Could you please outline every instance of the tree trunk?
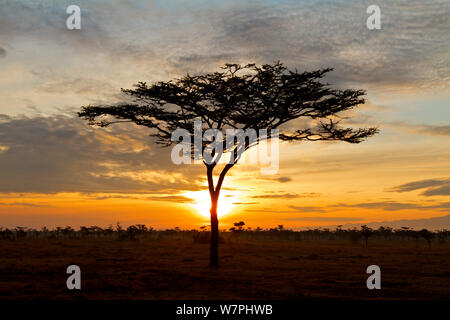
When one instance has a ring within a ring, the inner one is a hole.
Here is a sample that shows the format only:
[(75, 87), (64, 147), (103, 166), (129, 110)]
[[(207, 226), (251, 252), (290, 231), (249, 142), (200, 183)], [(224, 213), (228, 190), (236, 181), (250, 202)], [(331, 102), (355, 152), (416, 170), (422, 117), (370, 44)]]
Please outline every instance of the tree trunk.
[(220, 192), (224, 178), (226, 174), (231, 168), (235, 164), (227, 164), (222, 171), (219, 177), (216, 187), (214, 189), (213, 174), (213, 170), (214, 166), (207, 165), (207, 172), (208, 184), (211, 200), (211, 207), (210, 211), (211, 223), (211, 236), (210, 259), (210, 267), (217, 267), (219, 264), (218, 250), (219, 242), (219, 234), (217, 210)]
[(218, 200), (214, 196), (211, 200), (211, 233), (210, 256), (210, 267), (217, 267), (219, 263), (218, 253), (219, 237), (218, 221), (217, 212), (217, 204)]

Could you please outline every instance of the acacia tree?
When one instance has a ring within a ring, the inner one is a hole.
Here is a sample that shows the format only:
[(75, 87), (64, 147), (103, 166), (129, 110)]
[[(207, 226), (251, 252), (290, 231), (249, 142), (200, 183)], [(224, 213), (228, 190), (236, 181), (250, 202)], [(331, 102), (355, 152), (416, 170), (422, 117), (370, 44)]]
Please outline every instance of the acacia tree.
[(365, 241), (365, 246), (367, 249), (368, 245), (368, 240), (373, 234), (373, 229), (365, 225), (362, 225), (361, 228), (361, 234), (363, 237)]
[[(340, 126), (342, 112), (350, 110), (365, 102), (365, 91), (348, 89), (344, 90), (334, 89), (328, 84), (321, 81), (325, 74), (333, 70), (328, 68), (307, 72), (290, 71), (280, 62), (260, 66), (255, 64), (242, 65), (236, 64), (226, 64), (219, 72), (197, 75), (189, 75), (166, 82), (161, 81), (150, 85), (145, 82), (138, 82), (133, 89), (121, 89), (132, 101), (109, 105), (91, 105), (82, 107), (78, 115), (88, 121), (90, 125), (108, 126), (115, 123), (130, 122), (150, 128), (157, 143), (167, 147), (177, 142), (172, 140), (172, 133), (177, 129), (183, 129), (194, 133), (194, 121), (201, 121), (203, 125), (201, 130), (214, 129), (222, 131), (229, 129), (279, 130), (279, 139), (283, 141), (312, 141), (335, 140), (358, 143), (378, 132), (376, 128), (346, 128)], [(210, 216), (211, 220), (211, 241), (210, 266), (218, 266), (218, 252), (219, 234), (217, 213), (219, 196), (226, 173), (239, 161), (241, 153), (258, 144), (262, 139), (270, 140), (272, 136), (258, 137), (253, 140), (246, 138), (243, 146), (236, 143), (228, 144), (223, 136), (223, 153), (228, 152), (234, 155), (221, 169), (215, 184), (213, 174), (217, 161), (210, 162), (204, 161), (211, 202)], [(311, 125), (293, 130), (287, 130), (286, 123), (299, 118), (305, 118), (310, 120)], [(202, 142), (201, 149), (208, 148), (206, 144)]]
[(431, 242), (435, 235), (434, 233), (426, 229), (423, 229), (419, 231), (420, 236), (421, 236), (427, 241), (428, 245), (428, 246), (431, 250)]

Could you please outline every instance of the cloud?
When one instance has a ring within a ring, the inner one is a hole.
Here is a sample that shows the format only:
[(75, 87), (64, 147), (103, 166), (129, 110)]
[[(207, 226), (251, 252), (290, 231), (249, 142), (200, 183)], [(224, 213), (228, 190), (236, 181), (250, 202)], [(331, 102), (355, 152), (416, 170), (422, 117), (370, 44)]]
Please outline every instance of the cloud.
[(280, 183), (284, 183), (292, 181), (292, 178), (288, 177), (280, 177), (275, 180), (279, 181)]
[(258, 179), (264, 180), (277, 181), (281, 183), (284, 183), (292, 181), (292, 178), (286, 176), (283, 176), (279, 177), (258, 177)]
[(447, 184), (439, 187), (429, 189), (423, 192), (422, 194), (426, 196), (449, 196), (450, 194), (450, 183)]
[[(0, 10), (0, 35), (4, 41), (10, 41), (19, 38), (33, 38), (50, 43), (54, 41), (64, 46), (70, 45), (75, 52), (81, 52), (85, 50), (89, 50), (97, 52), (102, 51), (112, 55), (124, 53), (131, 48), (122, 43), (122, 49), (117, 41), (114, 38), (114, 23), (107, 20), (116, 21), (123, 18), (122, 14), (131, 12), (128, 10), (123, 10), (125, 7), (121, 1), (113, 1), (109, 4), (104, 4), (94, 1), (80, 1), (79, 5), (81, 9), (82, 16), (81, 21), (81, 30), (72, 31), (67, 29), (66, 22), (68, 15), (65, 10), (71, 4), (69, 0), (64, 3), (17, 0), (7, 0), (2, 3)], [(111, 10), (115, 4), (117, 10)], [(130, 19), (129, 24), (134, 23)]]
[(171, 201), (179, 203), (188, 203), (194, 201), (192, 200), (194, 199), (183, 196), (177, 195), (172, 195), (168, 196), (155, 196), (147, 197), (147, 200), (154, 201)]
[(258, 204), (258, 202), (234, 202), (231, 204), (236, 205), (249, 205)]
[(450, 178), (445, 178), (443, 179), (431, 179), (416, 181), (408, 183), (393, 187), (390, 191), (397, 192), (408, 192), (418, 190), (427, 189), (421, 194), (427, 196), (444, 195), (450, 195)]
[(408, 203), (392, 201), (382, 201), (378, 202), (374, 202), (351, 204), (346, 204), (342, 203), (334, 205), (328, 207), (343, 207), (352, 208), (375, 209), (379, 209), (387, 211), (396, 211), (412, 209), (435, 209), (445, 211), (450, 211), (450, 202), (439, 203), (434, 205), (424, 205), (413, 203)]
[(263, 194), (259, 195), (251, 196), (251, 198), (261, 199), (265, 199), (269, 198), (274, 199), (272, 198), (290, 199), (298, 198), (299, 196), (298, 194), (286, 193), (281, 193), (279, 194)]
[(441, 125), (443, 126), (435, 125), (426, 125), (422, 126), (419, 126), (418, 131), (421, 132), (433, 135), (450, 136), (450, 125)]
[(418, 0), (410, 1), (406, 4), (385, 0), (378, 3), (382, 10), (382, 30), (374, 32), (367, 29), (365, 23), (367, 18), (366, 9), (370, 3), (355, 3), (350, 1), (322, 2), (324, 3), (295, 2), (272, 5), (259, 5), (237, 6), (213, 18), (218, 21), (217, 43), (224, 43), (228, 51), (241, 52), (241, 56), (253, 57), (259, 61), (270, 61), (274, 59), (281, 59), (298, 68), (332, 66), (339, 71), (338, 75), (332, 75), (339, 81), (359, 83), (368, 83), (392, 86), (436, 84), (448, 85), (449, 65), (445, 62), (449, 46), (449, 37), (447, 32), (449, 8), (440, 1), (431, 1), (426, 4)]
[(0, 202), (0, 206), (16, 206), (33, 207), (48, 207), (49, 205), (42, 204), (38, 204), (25, 202), (12, 202), (8, 203)]
[(436, 136), (450, 136), (450, 125), (437, 125), (417, 124), (401, 121), (389, 121), (381, 123), (383, 126), (392, 128), (397, 129), (405, 130), (417, 134), (422, 134)]
[(317, 216), (314, 216), (310, 217), (293, 217), (285, 218), (282, 220), (293, 221), (325, 221), (329, 222), (340, 221), (346, 222), (347, 221), (362, 221), (366, 220), (364, 218), (354, 217), (329, 217)]
[(268, 193), (252, 196), (251, 197), (251, 198), (272, 199), (278, 199), (276, 198), (285, 199), (305, 198), (317, 197), (321, 194), (312, 192), (313, 193), (303, 193), (299, 194), (287, 193)]
[(164, 195), (146, 196), (124, 195), (119, 194), (107, 195), (91, 195), (87, 194), (88, 198), (88, 199), (97, 200), (121, 199), (149, 201), (171, 201), (179, 203), (188, 203), (193, 201), (193, 199), (184, 196), (178, 195)]
[(301, 206), (289, 205), (288, 207), (298, 212), (317, 212), (322, 213), (327, 212), (323, 209), (325, 208), (314, 206)]
[(6, 49), (5, 49), (1, 47), (0, 48), (0, 58), (2, 58), (6, 57), (7, 53)]
[[(134, 126), (115, 126), (108, 129), (96, 129), (89, 127), (77, 117), (64, 116), (34, 117), (14, 117), (2, 116), (0, 123), (0, 145), (7, 147), (0, 155), (0, 192), (30, 192), (45, 193), (68, 192), (99, 193), (151, 193), (175, 195), (184, 190), (199, 190), (203, 181), (203, 172), (199, 166), (175, 166), (170, 160), (170, 148), (163, 148), (156, 146), (148, 135), (148, 130)], [(185, 200), (177, 197), (171, 200)], [(162, 199), (156, 197), (152, 200)]]
[[(67, 15), (63, 9), (71, 2), (33, 2), (22, 0), (5, 0), (0, 9), (0, 37), (6, 42), (35, 40), (47, 43), (41, 49), (51, 53), (56, 48), (68, 54), (67, 61), (72, 61), (73, 55), (93, 57), (98, 54), (112, 62), (129, 67), (131, 59), (135, 64), (153, 68), (152, 73), (181, 73), (215, 68), (224, 62), (270, 62), (281, 59), (293, 68), (306, 69), (328, 66), (335, 67), (337, 71), (332, 77), (340, 82), (351, 82), (360, 84), (403, 85), (448, 85), (449, 66), (447, 62), (449, 47), (448, 22), (449, 8), (444, 1), (431, 0), (426, 3), (420, 0), (412, 0), (407, 3), (387, 0), (381, 0), (377, 3), (382, 9), (382, 30), (371, 31), (366, 28), (366, 9), (370, 2), (330, 1), (249, 2), (229, 1), (221, 5), (209, 3), (183, 4), (182, 8), (163, 2), (129, 1), (78, 1), (82, 11), (82, 29), (78, 31), (67, 30), (65, 26)], [(166, 68), (167, 72), (158, 71), (162, 66)]]
[[(102, 80), (86, 78), (62, 79), (54, 78), (56, 79), (48, 79), (47, 75), (47, 81), (37, 88), (40, 92), (55, 93), (72, 93), (83, 95), (102, 92), (103, 95), (105, 95), (116, 90), (113, 86)], [(34, 73), (38, 76), (42, 76), (44, 75), (37, 72)]]
[(443, 185), (450, 183), (450, 179), (427, 179), (429, 180), (424, 180), (416, 181), (408, 183), (393, 187), (390, 191), (401, 192), (406, 192), (426, 188)]

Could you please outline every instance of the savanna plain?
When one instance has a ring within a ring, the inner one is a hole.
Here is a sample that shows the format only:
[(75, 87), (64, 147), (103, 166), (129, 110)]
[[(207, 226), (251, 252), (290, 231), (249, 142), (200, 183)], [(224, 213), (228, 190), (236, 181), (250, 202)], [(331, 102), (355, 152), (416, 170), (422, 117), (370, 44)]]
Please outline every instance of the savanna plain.
[[(366, 245), (363, 237), (340, 237), (332, 233), (324, 235), (311, 233), (280, 232), (221, 232), (220, 267), (209, 268), (209, 257), (208, 232), (176, 231), (149, 232), (145, 237), (116, 237), (112, 236), (11, 238), (0, 240), (0, 299), (403, 299), (450, 299), (450, 243), (435, 238), (430, 243), (420, 238), (371, 237)], [(68, 290), (66, 286), (66, 268), (73, 263), (81, 268), (82, 290)], [(381, 269), (381, 290), (368, 290), (366, 286), (367, 275), (366, 268), (370, 265), (378, 265)]]

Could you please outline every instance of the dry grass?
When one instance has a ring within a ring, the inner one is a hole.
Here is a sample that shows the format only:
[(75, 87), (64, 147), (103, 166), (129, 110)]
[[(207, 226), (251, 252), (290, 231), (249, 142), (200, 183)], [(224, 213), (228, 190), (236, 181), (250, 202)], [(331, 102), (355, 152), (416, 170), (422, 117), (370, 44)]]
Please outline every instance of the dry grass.
[[(435, 244), (430, 250), (423, 244), (417, 250), (413, 242), (388, 241), (373, 242), (367, 249), (360, 244), (353, 244), (347, 241), (330, 240), (302, 241), (232, 239), (221, 246), (221, 267), (212, 271), (208, 266), (209, 245), (196, 244), (190, 239), (174, 239), (125, 241), (92, 239), (88, 240), (0, 240), (0, 299), (33, 299), (37, 298), (60, 299), (290, 299), (325, 298), (352, 299), (448, 299), (450, 290), (450, 244)], [(71, 264), (80, 265), (82, 272), (82, 290), (66, 290), (66, 267)], [(382, 273), (382, 290), (367, 290), (365, 269), (372, 264), (380, 265)]]

